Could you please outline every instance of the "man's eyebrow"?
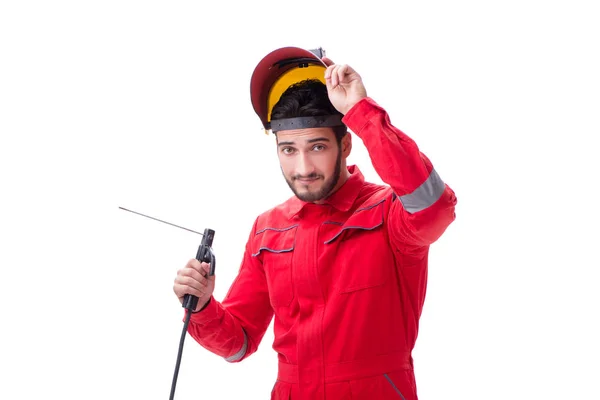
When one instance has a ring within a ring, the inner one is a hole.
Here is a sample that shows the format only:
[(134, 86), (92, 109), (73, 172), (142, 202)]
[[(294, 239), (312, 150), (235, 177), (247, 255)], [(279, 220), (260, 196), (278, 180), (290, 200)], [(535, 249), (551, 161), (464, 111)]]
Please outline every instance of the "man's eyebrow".
[(308, 140), (308, 143), (312, 143), (316, 142), (323, 141), (329, 142), (330, 140), (328, 138), (324, 137), (319, 137), (317, 138), (316, 138)]
[[(307, 143), (312, 143), (324, 141), (324, 142), (328, 142), (331, 140), (325, 137), (318, 137), (316, 138), (315, 138), (307, 140)], [(278, 143), (278, 146), (285, 146), (289, 145), (292, 146), (296, 144), (295, 142), (291, 141), (283, 141)]]

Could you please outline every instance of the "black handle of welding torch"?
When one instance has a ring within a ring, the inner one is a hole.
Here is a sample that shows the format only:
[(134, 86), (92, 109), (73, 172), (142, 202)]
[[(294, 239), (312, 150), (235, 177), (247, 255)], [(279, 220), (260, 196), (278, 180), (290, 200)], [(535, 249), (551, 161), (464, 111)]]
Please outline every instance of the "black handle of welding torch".
[[(209, 276), (215, 275), (214, 274), (216, 266), (216, 259), (214, 254), (212, 250), (212, 244), (214, 237), (215, 231), (207, 228), (204, 232), (202, 240), (197, 252), (196, 259), (201, 262), (205, 262), (210, 264)], [(195, 296), (190, 294), (186, 294), (183, 301), (182, 306), (191, 312), (195, 310), (199, 299)]]

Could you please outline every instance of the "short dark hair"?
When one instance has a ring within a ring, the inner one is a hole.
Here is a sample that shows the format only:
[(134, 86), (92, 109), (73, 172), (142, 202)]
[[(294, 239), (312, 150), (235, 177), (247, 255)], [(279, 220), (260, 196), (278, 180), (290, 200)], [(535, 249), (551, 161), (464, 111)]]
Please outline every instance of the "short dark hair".
[[(271, 114), (271, 120), (310, 116), (320, 116), (341, 114), (333, 105), (329, 99), (326, 86), (320, 81), (316, 79), (308, 79), (296, 83), (292, 85), (284, 92), (279, 100), (274, 107)], [(343, 124), (342, 126), (332, 127), (334, 131), (338, 145), (347, 132), (347, 127)]]

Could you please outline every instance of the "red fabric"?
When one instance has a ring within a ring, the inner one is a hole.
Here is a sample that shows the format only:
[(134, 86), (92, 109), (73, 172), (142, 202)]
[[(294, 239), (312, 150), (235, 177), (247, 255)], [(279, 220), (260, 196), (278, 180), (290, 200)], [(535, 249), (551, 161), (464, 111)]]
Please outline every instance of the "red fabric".
[(204, 310), (192, 315), (188, 331), (195, 340), (209, 350), (226, 358), (238, 353), (244, 344), (244, 331), (248, 340), (247, 350), (239, 362), (256, 351), (271, 320), (274, 316), (274, 347), (279, 357), (279, 373), (271, 399), (301, 400), (376, 399), (394, 399), (417, 400), (411, 353), (414, 347), (426, 291), (429, 246), (436, 241), (455, 218), (456, 197), (447, 184), (440, 198), (427, 208), (410, 215), (404, 208), (400, 197), (412, 193), (428, 179), (433, 168), (431, 162), (421, 153), (413, 140), (392, 125), (385, 111), (368, 97), (354, 106), (344, 117), (344, 122), (365, 144), (377, 173), (389, 186), (367, 183), (356, 165), (348, 168), (352, 175), (345, 184), (322, 205), (306, 203), (294, 197), (259, 216), (252, 227), (239, 273), (222, 303), (213, 298)]

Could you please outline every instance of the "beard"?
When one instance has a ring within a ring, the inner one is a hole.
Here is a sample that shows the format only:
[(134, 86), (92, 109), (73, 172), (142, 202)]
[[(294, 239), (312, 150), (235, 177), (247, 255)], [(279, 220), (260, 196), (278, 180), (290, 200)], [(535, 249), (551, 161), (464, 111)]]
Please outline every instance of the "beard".
[(337, 184), (341, 174), (341, 169), (342, 153), (340, 148), (338, 152), (335, 167), (334, 174), (323, 182), (320, 188), (318, 188), (313, 191), (309, 191), (307, 184), (305, 187), (306, 191), (299, 192), (294, 185), (298, 179), (324, 179), (324, 175), (320, 175), (315, 173), (307, 175), (308, 176), (294, 175), (289, 179), (284, 175), (286, 182), (295, 195), (301, 200), (307, 202), (313, 202), (322, 200), (329, 196)]

